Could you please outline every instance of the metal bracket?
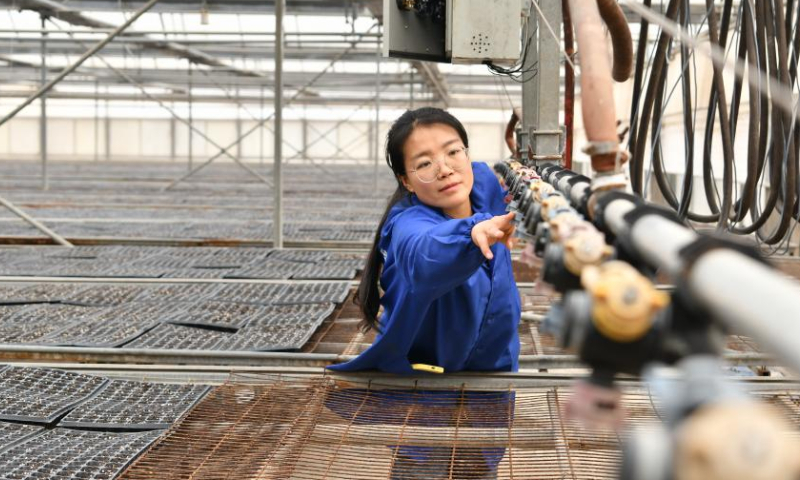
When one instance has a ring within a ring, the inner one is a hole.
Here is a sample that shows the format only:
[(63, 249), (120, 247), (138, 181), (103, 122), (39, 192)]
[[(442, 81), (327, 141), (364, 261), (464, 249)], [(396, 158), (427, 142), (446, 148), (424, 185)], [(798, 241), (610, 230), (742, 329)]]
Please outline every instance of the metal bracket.
[(533, 149), (537, 142), (536, 140), (541, 137), (548, 136), (554, 136), (558, 138), (559, 151), (564, 152), (561, 147), (563, 139), (564, 131), (560, 129), (556, 130), (538, 130), (534, 128), (530, 128), (528, 133), (530, 140), (527, 150), (528, 152), (528, 159), (535, 162), (548, 161), (561, 161), (563, 158), (563, 153), (540, 155), (534, 153)]

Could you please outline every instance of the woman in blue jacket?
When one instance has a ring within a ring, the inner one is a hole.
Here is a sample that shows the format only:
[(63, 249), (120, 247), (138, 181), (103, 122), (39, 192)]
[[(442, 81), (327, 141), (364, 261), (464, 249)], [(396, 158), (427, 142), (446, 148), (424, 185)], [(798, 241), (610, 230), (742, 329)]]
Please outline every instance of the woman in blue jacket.
[[(468, 154), (468, 138), (463, 125), (448, 112), (434, 107), (405, 112), (393, 125), (388, 133), (386, 159), (398, 181), (397, 189), (391, 198), (375, 238), (356, 297), (364, 318), (362, 326), (377, 329), (378, 335), (372, 346), (352, 361), (329, 367), (338, 371), (377, 370), (394, 373), (412, 373), (414, 363), (441, 367), (447, 372), (465, 371), (514, 371), (518, 370), (520, 301), (513, 275), (509, 247), (513, 230), (513, 214), (506, 214), (503, 190), (490, 167), (483, 163), (471, 163)], [(380, 305), (385, 309), (379, 322), (377, 317)]]
[[(468, 137), (462, 124), (446, 111), (432, 107), (405, 112), (388, 131), (386, 159), (399, 184), (387, 207), (368, 258), (357, 297), (364, 319), (362, 327), (379, 332), (372, 346), (352, 361), (328, 367), (337, 371), (378, 370), (394, 373), (412, 373), (416, 364), (424, 364), (443, 368), (445, 372), (471, 371), (514, 371), (518, 369), (520, 301), (513, 275), (509, 247), (513, 233), (512, 214), (505, 214), (504, 192), (492, 170), (484, 163), (471, 163), (468, 154)], [(515, 397), (507, 392), (407, 392), (395, 391), (385, 394), (377, 409), (392, 410), (397, 420), (415, 425), (452, 427), (448, 414), (467, 417), (462, 426), (507, 429)], [(497, 466), (505, 454), (504, 448), (461, 448), (453, 452), (449, 447), (417, 446), (404, 443), (388, 446), (394, 450), (391, 479), (496, 478)], [(331, 401), (329, 407), (353, 423), (374, 423), (377, 417), (364, 413), (363, 402), (353, 401), (347, 402)], [(442, 418), (411, 415), (412, 411), (431, 411), (436, 408)], [(484, 412), (489, 404), (497, 416)], [(379, 322), (378, 314), (381, 304), (385, 308)], [(378, 415), (390, 424), (392, 416)], [(371, 394), (363, 390), (364, 399)]]

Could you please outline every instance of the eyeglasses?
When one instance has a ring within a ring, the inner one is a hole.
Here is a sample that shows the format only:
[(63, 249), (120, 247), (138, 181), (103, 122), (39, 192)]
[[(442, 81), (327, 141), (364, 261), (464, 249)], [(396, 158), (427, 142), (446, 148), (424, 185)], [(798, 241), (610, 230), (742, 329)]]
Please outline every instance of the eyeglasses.
[(432, 183), (437, 179), (441, 171), (441, 165), (446, 164), (452, 169), (456, 171), (461, 171), (468, 163), (468, 147), (463, 147), (450, 148), (438, 161), (434, 159), (425, 157), (421, 159), (414, 170), (412, 170), (420, 181), (424, 183)]

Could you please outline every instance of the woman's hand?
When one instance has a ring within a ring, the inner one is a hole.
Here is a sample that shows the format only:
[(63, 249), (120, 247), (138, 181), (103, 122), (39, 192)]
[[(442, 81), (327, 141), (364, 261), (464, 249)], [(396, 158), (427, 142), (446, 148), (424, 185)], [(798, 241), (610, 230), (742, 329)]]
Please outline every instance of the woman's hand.
[(493, 254), (490, 249), (491, 246), (499, 242), (504, 244), (510, 250), (513, 246), (512, 240), (515, 228), (512, 222), (516, 213), (512, 212), (505, 215), (497, 216), (485, 221), (478, 223), (472, 228), (471, 235), (472, 241), (478, 246), (485, 257), (490, 260), (493, 259)]

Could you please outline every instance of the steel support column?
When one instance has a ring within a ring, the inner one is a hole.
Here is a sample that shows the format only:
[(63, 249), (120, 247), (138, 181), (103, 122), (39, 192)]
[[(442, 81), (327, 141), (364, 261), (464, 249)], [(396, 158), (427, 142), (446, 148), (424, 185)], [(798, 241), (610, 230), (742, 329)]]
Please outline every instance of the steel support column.
[(192, 74), (192, 63), (190, 60), (188, 68), (188, 85), (187, 89), (188, 103), (188, 125), (189, 129), (188, 134), (188, 170), (190, 173), (193, 169), (193, 100), (192, 91), (193, 87)]
[[(48, 190), (49, 184), (47, 165), (48, 156), (47, 147), (47, 96), (45, 92), (40, 98), (40, 147), (41, 169), (41, 186), (42, 190)], [(46, 24), (47, 18), (43, 13), (40, 17), (42, 26), (41, 41), (41, 84), (43, 88), (47, 83), (47, 35)]]
[[(238, 102), (240, 102), (240, 90), (238, 86), (235, 91), (236, 95), (237, 103), (236, 115), (235, 124), (236, 138), (240, 138), (242, 134), (242, 121), (241, 114), (242, 104)], [(241, 142), (237, 144), (236, 157), (242, 160), (243, 155), (243, 146)]]
[(275, 5), (275, 69), (274, 118), (275, 122), (274, 135), (275, 135), (273, 169), (274, 179), (273, 183), (274, 189), (273, 224), (273, 248), (283, 248), (283, 211), (282, 198), (283, 194), (282, 173), (283, 115), (283, 71), (284, 37), (283, 23), (285, 7), (285, 0), (276, 0)]
[[(529, 145), (533, 154), (531, 160), (535, 162), (544, 161), (560, 161), (562, 157), (560, 148), (562, 131), (559, 121), (560, 101), (560, 68), (552, 68), (561, 63), (560, 38), (562, 19), (562, 6), (560, 2), (552, 1), (538, 1), (538, 9), (531, 5), (528, 15), (524, 38), (527, 46), (527, 56), (523, 69), (530, 72), (525, 77), (531, 79), (523, 84), (523, 141), (520, 147), (524, 153)], [(554, 38), (547, 24), (559, 38)]]
[[(264, 132), (265, 128), (262, 124), (262, 126), (259, 130), (259, 164), (262, 165), (264, 164)], [(261, 85), (260, 91), (260, 95), (259, 99), (260, 109), (259, 118), (265, 118), (264, 91), (264, 87)]]
[(529, 72), (523, 75), (522, 94), (522, 104), (521, 133), (518, 147), (523, 159), (527, 158), (527, 153), (531, 144), (529, 133), (530, 129), (535, 128), (538, 108), (538, 91), (537, 87), (538, 75), (534, 74), (538, 59), (538, 45), (537, 36), (538, 16), (534, 8), (529, 4), (523, 8), (523, 14), (525, 21), (523, 28), (523, 39), (524, 61), (522, 67), (524, 72)]
[(309, 128), (308, 119), (304, 116), (301, 121), (301, 125), (302, 145), (302, 151), (300, 152), (301, 162), (305, 162), (309, 157), (308, 150), (309, 144), (308, 140)]
[[(377, 41), (376, 58), (376, 83), (375, 106), (375, 120), (373, 140), (374, 154), (374, 180), (373, 191), (377, 196), (379, 189), (378, 185), (379, 180), (380, 134), (380, 109), (381, 105), (380, 101), (381, 91), (381, 70), (382, 52), (381, 37), (379, 36)], [(380, 25), (377, 32), (380, 33)]]
[[(176, 154), (177, 146), (176, 144), (177, 128), (176, 120), (173, 116), (170, 120), (170, 159), (173, 163), (176, 159)], [(174, 108), (174, 102), (173, 104), (173, 110)]]
[[(112, 144), (111, 135), (111, 129), (110, 106), (108, 98), (105, 102), (104, 134), (105, 148), (105, 160), (110, 162), (111, 158), (111, 142)], [(106, 95), (108, 95), (108, 87), (106, 87)]]
[[(98, 98), (95, 98), (94, 135), (94, 160), (95, 162), (99, 161), (99, 141), (100, 143), (99, 134), (100, 107), (100, 102)], [(99, 97), (99, 81), (95, 81), (95, 94)]]

